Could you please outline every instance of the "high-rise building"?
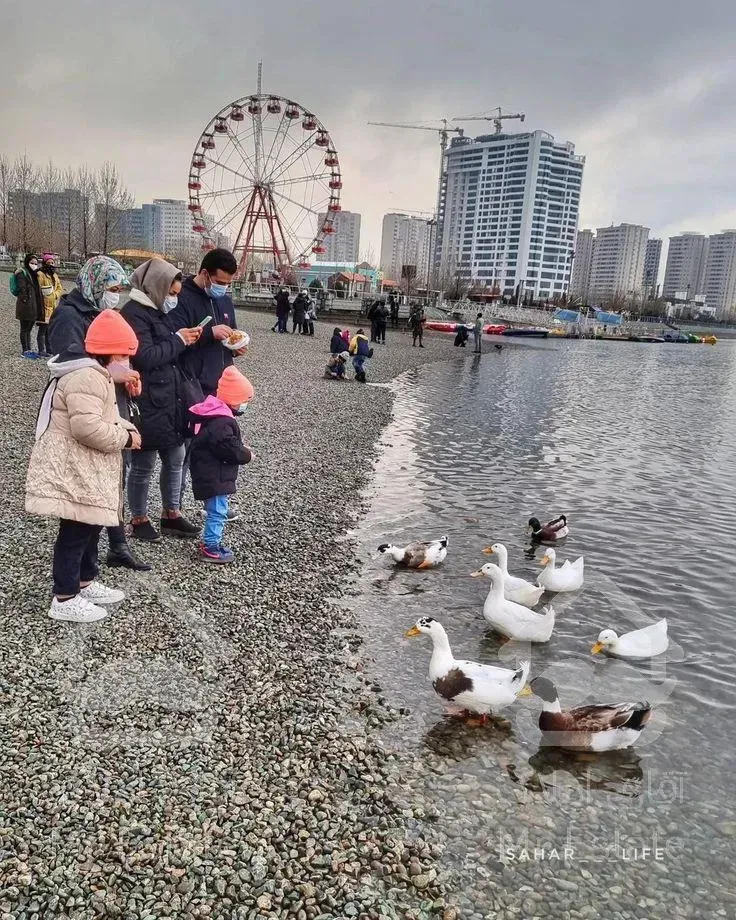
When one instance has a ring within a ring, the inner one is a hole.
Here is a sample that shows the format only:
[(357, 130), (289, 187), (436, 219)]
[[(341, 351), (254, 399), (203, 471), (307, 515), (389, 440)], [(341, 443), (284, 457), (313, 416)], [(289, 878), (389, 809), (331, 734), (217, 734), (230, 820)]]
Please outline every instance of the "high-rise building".
[(546, 132), (536, 131), (531, 133), (486, 135), (474, 139), (467, 137), (453, 138), (446, 154), (446, 170), (440, 194), (436, 256), (443, 283), (453, 276), (498, 288), (509, 295), (517, 291), (537, 297), (547, 297), (567, 291), (577, 228), (584, 158), (575, 155), (573, 144), (558, 142)]
[(390, 213), (383, 216), (380, 265), (384, 274), (388, 279), (397, 281), (401, 279), (403, 266), (414, 266), (416, 270), (413, 276), (416, 282), (426, 283), (430, 252), (430, 225), (427, 220), (400, 213)]
[(657, 238), (650, 238), (647, 242), (646, 247), (642, 282), (646, 296), (651, 298), (656, 295), (661, 257), (662, 245), (662, 240)]
[(700, 233), (684, 232), (676, 236), (670, 238), (662, 293), (664, 298), (674, 298), (676, 293), (684, 292), (688, 298), (705, 293), (705, 282), (709, 243), (708, 238)]
[(647, 241), (649, 229), (638, 225), (623, 223), (620, 225), (598, 228), (592, 262), (589, 299), (592, 303), (604, 303), (613, 299), (622, 299), (635, 298), (641, 294)]
[(323, 225), (330, 217), (334, 233), (325, 235), (323, 245), (325, 252), (316, 255), (316, 261), (343, 263), (357, 263), (359, 259), (361, 215), (350, 211), (342, 211), (332, 214), (320, 213), (318, 226)]
[(736, 311), (736, 230), (727, 230), (709, 237), (704, 289), (707, 307), (716, 309), (716, 318), (723, 319)]
[(595, 244), (595, 232), (590, 229), (584, 229), (577, 232), (572, 268), (572, 272), (569, 290), (570, 295), (576, 298), (580, 298), (583, 302), (587, 302), (590, 285), (592, 262)]

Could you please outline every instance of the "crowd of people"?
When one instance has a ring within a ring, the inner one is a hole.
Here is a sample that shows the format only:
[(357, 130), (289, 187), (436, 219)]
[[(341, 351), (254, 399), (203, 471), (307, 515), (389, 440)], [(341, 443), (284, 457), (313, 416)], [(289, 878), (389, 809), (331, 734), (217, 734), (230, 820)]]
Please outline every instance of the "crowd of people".
[[(24, 353), (33, 325), (45, 325), (36, 354), (53, 356), (48, 363), (50, 377), (41, 401), (27, 477), (26, 511), (60, 519), (53, 557), (53, 596), (49, 616), (63, 621), (92, 622), (106, 616), (106, 605), (123, 601), (123, 593), (99, 582), (98, 547), (102, 527), (108, 528), (108, 566), (145, 570), (152, 568), (134, 555), (121, 520), (125, 485), (131, 515), (130, 536), (153, 543), (165, 536), (199, 539), (199, 558), (220, 565), (233, 561), (234, 552), (223, 543), (226, 522), (235, 518), (229, 499), (235, 493), (238, 469), (253, 458), (236, 422), (254, 396), (253, 386), (234, 365), (234, 358), (244, 354), (228, 289), (238, 265), (228, 250), (216, 249), (206, 254), (196, 275), (184, 279), (176, 267), (160, 259), (144, 262), (128, 280), (121, 265), (107, 256), (92, 257), (81, 269), (74, 290), (60, 297), (45, 323), (39, 319), (51, 276), (33, 255), (26, 257), (16, 292)], [(190, 477), (194, 499), (204, 502), (205, 520), (202, 529), (181, 513), (186, 477)], [(161, 463), (160, 481), (162, 512), (158, 531), (149, 518), (149, 492), (157, 457)], [(129, 286), (131, 297), (121, 310), (120, 293)]]
[[(53, 255), (46, 252), (40, 259), (36, 254), (30, 253), (25, 256), (22, 268), (11, 276), (10, 291), (16, 298), (16, 317), (20, 324), (20, 339), (22, 356), (28, 359), (47, 358), (51, 357), (48, 341), (48, 328), (51, 317), (64, 293)], [(32, 334), (36, 328), (36, 349), (32, 349)]]
[(287, 287), (283, 287), (273, 296), (277, 319), (271, 331), (284, 334), (288, 332), (288, 321), (290, 313), (292, 314), (292, 334), (300, 334), (310, 336), (314, 336), (315, 331), (316, 309), (315, 305), (307, 290), (299, 290), (291, 303)]

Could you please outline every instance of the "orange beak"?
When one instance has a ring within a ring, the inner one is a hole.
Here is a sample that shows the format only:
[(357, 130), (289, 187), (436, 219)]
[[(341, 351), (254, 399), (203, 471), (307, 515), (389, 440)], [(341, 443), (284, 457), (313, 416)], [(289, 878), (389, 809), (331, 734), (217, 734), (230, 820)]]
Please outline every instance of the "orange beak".
[(480, 570), (470, 573), (470, 577), (483, 577), (484, 573)]
[(405, 636), (407, 638), (411, 638), (421, 636), (421, 632), (416, 625), (410, 628), (410, 629), (406, 631)]
[(489, 555), (493, 555), (495, 553), (494, 552), (491, 546), (484, 548), (482, 551), (483, 554)]
[(602, 643), (596, 642), (591, 649), (591, 654), (597, 654), (603, 651), (604, 647)]

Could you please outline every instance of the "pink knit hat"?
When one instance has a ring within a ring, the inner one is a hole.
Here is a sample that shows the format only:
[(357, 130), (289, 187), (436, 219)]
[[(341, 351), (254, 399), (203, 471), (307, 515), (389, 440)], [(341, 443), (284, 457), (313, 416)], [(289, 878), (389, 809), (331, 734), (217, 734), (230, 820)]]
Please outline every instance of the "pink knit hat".
[(89, 355), (124, 355), (133, 356), (138, 350), (138, 340), (132, 328), (119, 313), (114, 310), (104, 310), (98, 314), (89, 327), (85, 337), (85, 349)]
[(220, 377), (217, 390), (217, 397), (230, 407), (237, 406), (252, 400), (254, 396), (254, 388), (247, 378), (233, 366), (228, 366)]

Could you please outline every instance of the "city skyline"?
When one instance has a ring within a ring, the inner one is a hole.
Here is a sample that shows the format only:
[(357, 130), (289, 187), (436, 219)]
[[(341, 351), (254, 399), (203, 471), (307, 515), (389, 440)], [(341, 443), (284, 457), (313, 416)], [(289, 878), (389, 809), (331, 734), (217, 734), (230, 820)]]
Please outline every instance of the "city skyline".
[[(581, 204), (580, 227), (632, 221), (651, 227), (652, 236), (665, 239), (693, 226), (710, 235), (736, 224), (736, 207), (730, 189), (730, 163), (735, 145), (727, 131), (733, 100), (728, 90), (736, 69), (730, 58), (729, 39), (736, 11), (720, 2), (717, 17), (686, 7), (671, 16), (663, 0), (654, 0), (644, 8), (628, 3), (579, 15), (577, 5), (567, 0), (554, 8), (534, 1), (525, 8), (500, 0), (491, 23), (481, 8), (429, 9), (420, 18), (408, 3), (352, 11), (349, 28), (326, 7), (316, 9), (295, 35), (276, 34), (269, 17), (254, 20), (248, 8), (225, 1), (213, 12), (224, 31), (216, 50), (218, 66), (207, 70), (206, 80), (193, 62), (213, 55), (207, 32), (194, 26), (202, 11), (189, 0), (146, 7), (146, 35), (141, 39), (135, 4), (122, 9), (91, 8), (77, 0), (60, 7), (41, 0), (31, 8), (22, 8), (6, 22), (0, 42), (6, 66), (6, 90), (1, 104), (7, 154), (26, 153), (40, 164), (52, 159), (96, 167), (112, 157), (137, 201), (185, 197), (187, 165), (199, 132), (221, 105), (255, 90), (255, 61), (264, 59), (264, 88), (290, 96), (313, 109), (334, 136), (344, 175), (343, 207), (362, 214), (364, 246), (379, 250), (382, 215), (396, 210), (435, 210), (439, 146), (433, 134), (367, 126), (368, 120), (414, 122), (486, 111), (499, 104), (527, 114), (526, 126), (572, 142), (587, 162)], [(23, 38), (40, 18), (55, 35), (53, 55), (27, 55)], [(95, 61), (93, 80), (75, 48), (113, 30), (115, 38)], [(31, 110), (41, 94), (54, 115), (41, 132)], [(409, 27), (422, 55), (406, 56), (403, 37)], [(300, 15), (297, 6), (284, 1), (279, 9), (286, 17)], [(143, 66), (130, 67), (130, 48), (136, 48)], [(368, 52), (364, 34), (383, 36)], [(484, 133), (468, 123), (461, 125), (471, 136)], [(699, 138), (697, 145), (682, 143), (684, 134)], [(182, 26), (171, 36), (171, 16)], [(477, 53), (493, 44), (493, 56)], [(520, 68), (519, 47), (526, 49)]]

